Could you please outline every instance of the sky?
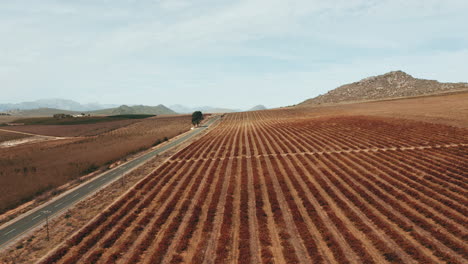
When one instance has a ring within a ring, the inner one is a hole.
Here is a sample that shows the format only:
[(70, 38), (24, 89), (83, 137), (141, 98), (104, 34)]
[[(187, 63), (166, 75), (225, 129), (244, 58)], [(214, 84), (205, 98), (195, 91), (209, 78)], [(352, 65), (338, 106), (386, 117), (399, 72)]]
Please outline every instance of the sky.
[(22, 0), (0, 1), (0, 103), (14, 103), (45, 98), (64, 98), (84, 103), (165, 105), (180, 104), (191, 106), (207, 105), (220, 107), (244, 109), (260, 104), (271, 107), (292, 105), (324, 93), (341, 85), (394, 70), (402, 70), (416, 77), (447, 82), (468, 82), (468, 0), (252, 0), (248, 1), (220, 0)]

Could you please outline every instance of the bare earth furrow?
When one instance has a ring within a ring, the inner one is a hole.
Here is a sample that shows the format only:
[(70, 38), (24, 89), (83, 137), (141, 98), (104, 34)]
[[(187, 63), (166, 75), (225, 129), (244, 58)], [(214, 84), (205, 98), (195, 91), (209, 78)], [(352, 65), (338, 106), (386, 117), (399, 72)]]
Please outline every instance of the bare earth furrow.
[(400, 119), (364, 116), (338, 116), (326, 113), (315, 115), (300, 107), (271, 110), (226, 114), (214, 128), (175, 154), (47, 256), (40, 264), (65, 263), (210, 263), (285, 263), (467, 263), (468, 259), (468, 206), (468, 129)]

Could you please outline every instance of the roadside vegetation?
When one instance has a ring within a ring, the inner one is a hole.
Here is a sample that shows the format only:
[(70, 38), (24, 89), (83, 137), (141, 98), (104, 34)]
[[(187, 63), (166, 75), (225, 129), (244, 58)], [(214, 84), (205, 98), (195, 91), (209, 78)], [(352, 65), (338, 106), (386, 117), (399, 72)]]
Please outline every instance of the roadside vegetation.
[(312, 110), (298, 108), (228, 114), (221, 123), (198, 140), (180, 151), (142, 180), (86, 225), (67, 239), (44, 259), (40, 264), (108, 263), (372, 263), (466, 263), (468, 248), (466, 244), (467, 184), (465, 180), (468, 153), (466, 129), (393, 118), (369, 116), (318, 116)]
[(193, 111), (192, 118), (192, 124), (196, 126), (198, 126), (200, 123), (204, 118), (204, 117), (201, 111), (195, 111), (194, 113)]
[(138, 122), (93, 136), (56, 140), (0, 149), (0, 169), (0, 194), (0, 213), (13, 208), (59, 186), (77, 179), (89, 173), (106, 167), (127, 156), (149, 148), (190, 129), (190, 115), (177, 116), (146, 118)]

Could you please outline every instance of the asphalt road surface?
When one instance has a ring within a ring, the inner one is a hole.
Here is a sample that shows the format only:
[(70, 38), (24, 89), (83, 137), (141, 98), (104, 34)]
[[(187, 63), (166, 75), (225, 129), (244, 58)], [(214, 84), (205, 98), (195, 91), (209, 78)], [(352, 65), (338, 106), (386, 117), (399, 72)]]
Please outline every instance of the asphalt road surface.
[(87, 183), (58, 199), (39, 209), (33, 209), (34, 212), (24, 216), (20, 216), (8, 225), (0, 229), (0, 248), (4, 246), (22, 234), (40, 224), (44, 223), (46, 219), (46, 214), (48, 214), (49, 218), (61, 211), (68, 208), (108, 183), (117, 179), (129, 171), (141, 165), (150, 159), (157, 155), (182, 143), (200, 133), (220, 117), (214, 117), (202, 126), (193, 130), (184, 136), (170, 142), (164, 146), (147, 153), (135, 159), (125, 163), (94, 178)]

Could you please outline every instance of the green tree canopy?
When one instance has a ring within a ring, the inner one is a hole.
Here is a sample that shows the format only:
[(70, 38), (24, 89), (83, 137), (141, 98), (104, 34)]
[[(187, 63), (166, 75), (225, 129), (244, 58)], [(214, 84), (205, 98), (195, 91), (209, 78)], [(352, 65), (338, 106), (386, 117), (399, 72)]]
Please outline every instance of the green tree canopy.
[(194, 113), (193, 111), (192, 118), (192, 124), (198, 126), (203, 119), (203, 115), (201, 111), (195, 111)]

